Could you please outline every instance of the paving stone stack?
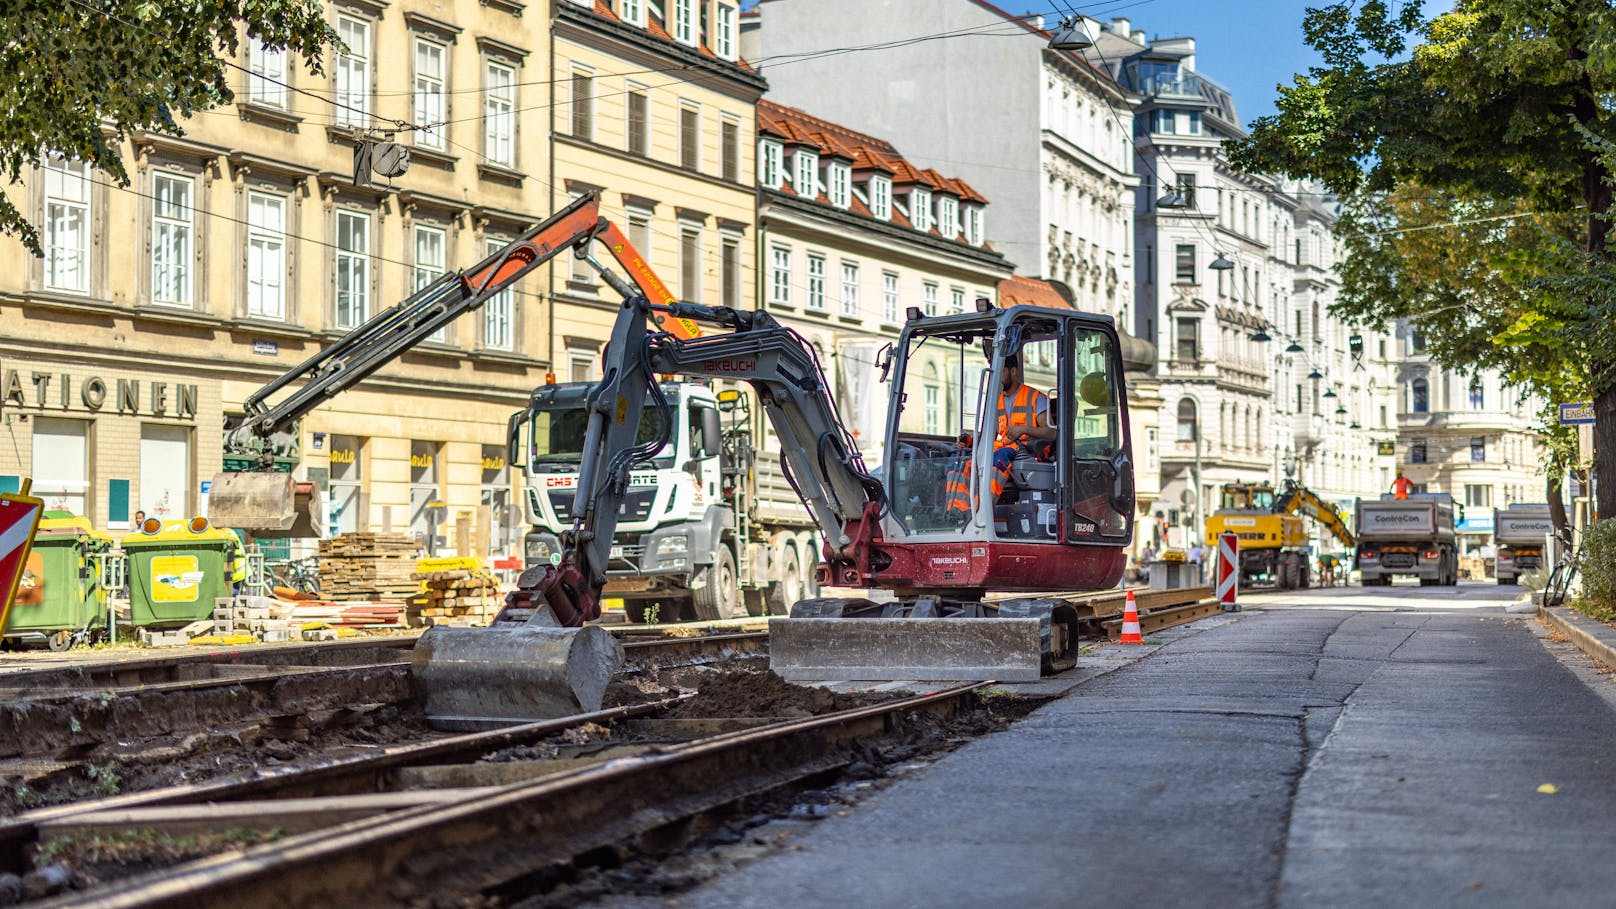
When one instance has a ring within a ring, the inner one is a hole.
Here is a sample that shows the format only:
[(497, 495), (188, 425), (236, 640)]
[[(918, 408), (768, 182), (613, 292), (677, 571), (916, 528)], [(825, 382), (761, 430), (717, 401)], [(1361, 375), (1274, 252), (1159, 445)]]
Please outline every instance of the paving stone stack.
[(319, 574), (322, 598), (335, 601), (407, 600), (418, 592), (418, 584), (412, 577), (415, 567), (416, 544), (410, 535), (396, 533), (347, 533), (319, 543)]
[(439, 624), (486, 624), (497, 612), (502, 601), (498, 581), (486, 570), (460, 569), (416, 572), (412, 576), (416, 581), (424, 582), (424, 590), (411, 599), (406, 615), (411, 627), (427, 627)]

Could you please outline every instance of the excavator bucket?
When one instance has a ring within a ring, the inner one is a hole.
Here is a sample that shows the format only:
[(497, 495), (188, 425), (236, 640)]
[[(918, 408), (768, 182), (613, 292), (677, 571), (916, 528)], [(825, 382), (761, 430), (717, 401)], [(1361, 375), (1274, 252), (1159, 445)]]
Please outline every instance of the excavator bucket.
[(859, 601), (816, 599), (795, 604), (791, 616), (770, 621), (770, 670), (788, 681), (1036, 681), (1052, 667), (1063, 668), (1071, 638), (1065, 625), (1037, 601), (1018, 601), (1032, 606), (1002, 604), (996, 617), (955, 615), (942, 617), (911, 612), (900, 618), (896, 610)]
[(620, 644), (600, 626), (559, 627), (547, 609), (540, 609), (528, 623), (496, 624), (486, 628), (429, 627), (412, 651), (412, 675), (418, 690), (425, 696), (428, 723), (435, 728), (452, 731), (478, 731), (601, 710), (605, 690), (621, 666), (625, 655)]
[(208, 518), (214, 525), (247, 531), (257, 538), (320, 537), (325, 523), (318, 488), (312, 483), (298, 482), (288, 473), (254, 472), (224, 472), (214, 476), (208, 499)]

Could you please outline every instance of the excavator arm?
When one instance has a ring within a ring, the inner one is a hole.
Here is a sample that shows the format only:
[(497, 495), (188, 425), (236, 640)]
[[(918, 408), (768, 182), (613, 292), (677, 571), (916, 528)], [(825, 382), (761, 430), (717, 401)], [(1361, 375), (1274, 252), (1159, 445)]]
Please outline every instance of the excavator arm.
[[(656, 379), (664, 374), (744, 380), (753, 386), (776, 433), (789, 479), (826, 539), (833, 564), (869, 575), (872, 542), (885, 504), (883, 485), (869, 474), (852, 436), (840, 419), (812, 345), (765, 313), (685, 303), (652, 304), (644, 295), (634, 295), (623, 302), (602, 359), (603, 379), (590, 390), (585, 402), (587, 418), (572, 529), (563, 534), (559, 564), (530, 568), (501, 616), (507, 621), (522, 621), (543, 603), (548, 605), (563, 625), (575, 625), (597, 617), (610, 547), (633, 464), (654, 456), (664, 445), (673, 420)], [(730, 329), (729, 333), (689, 337), (649, 329), (660, 315), (665, 322), (702, 322)], [(658, 436), (635, 446), (647, 398), (663, 413)]]
[[(243, 415), (226, 429), (224, 456), (253, 463), (250, 471), (220, 474), (212, 488), (209, 513), (218, 525), (274, 533), (287, 531), (299, 517), (291, 499), (292, 480), (269, 472), (275, 450), (291, 447), (297, 421), (330, 398), (354, 386), (466, 313), (473, 312), (534, 269), (569, 249), (575, 249), (624, 297), (639, 295), (664, 306), (675, 301), (671, 293), (619, 229), (600, 215), (600, 196), (592, 191), (469, 269), (442, 276), (398, 304), (374, 316), (246, 398)], [(632, 285), (601, 265), (590, 253), (591, 241), (601, 241), (632, 280)], [(700, 330), (686, 318), (666, 321), (662, 327), (674, 337), (696, 337)]]
[(1345, 548), (1356, 549), (1356, 539), (1336, 510), (1326, 503), (1310, 490), (1292, 481), (1288, 481), (1276, 499), (1273, 510), (1277, 513), (1301, 513), (1323, 525)]

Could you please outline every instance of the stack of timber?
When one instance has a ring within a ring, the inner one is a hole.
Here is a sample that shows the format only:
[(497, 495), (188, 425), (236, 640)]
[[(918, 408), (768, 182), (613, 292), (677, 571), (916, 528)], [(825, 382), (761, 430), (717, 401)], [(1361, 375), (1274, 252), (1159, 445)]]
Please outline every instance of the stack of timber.
[(410, 535), (395, 533), (360, 533), (356, 532), (321, 541), (319, 545), (319, 573), (322, 597), (330, 600), (349, 601), (406, 600), (417, 593), (418, 585), (412, 577), (416, 544)]
[(411, 576), (422, 583), (423, 591), (411, 599), (407, 612), (408, 624), (415, 628), (443, 624), (485, 624), (497, 613), (502, 601), (498, 582), (489, 572), (479, 569), (453, 569), (449, 570), (419, 571)]
[(292, 615), (293, 622), (299, 626), (321, 623), (337, 628), (374, 630), (403, 627), (406, 605), (398, 602), (373, 603), (369, 602), (348, 602), (304, 601), (294, 604)]

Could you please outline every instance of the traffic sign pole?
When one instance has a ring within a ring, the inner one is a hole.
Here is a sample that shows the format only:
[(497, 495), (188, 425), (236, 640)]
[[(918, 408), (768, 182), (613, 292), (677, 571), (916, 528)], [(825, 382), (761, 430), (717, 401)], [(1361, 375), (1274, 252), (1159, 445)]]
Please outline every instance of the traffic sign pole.
[(1237, 612), (1240, 608), (1237, 601), (1238, 591), (1238, 535), (1232, 532), (1219, 533), (1218, 541), (1216, 585), (1215, 594), (1224, 612)]
[(28, 494), (31, 486), (31, 480), (23, 479), (20, 494), (0, 494), (0, 634), (4, 633), (9, 621), (9, 616), (43, 512), (43, 501)]

